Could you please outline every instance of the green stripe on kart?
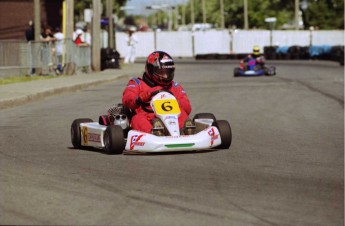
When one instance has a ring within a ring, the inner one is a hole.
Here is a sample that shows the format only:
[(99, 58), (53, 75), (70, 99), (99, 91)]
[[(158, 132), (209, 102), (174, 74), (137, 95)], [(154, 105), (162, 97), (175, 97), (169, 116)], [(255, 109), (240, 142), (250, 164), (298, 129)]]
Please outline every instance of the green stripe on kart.
[(165, 146), (168, 148), (176, 148), (187, 147), (191, 147), (195, 145), (195, 143), (187, 143), (185, 144), (166, 144)]

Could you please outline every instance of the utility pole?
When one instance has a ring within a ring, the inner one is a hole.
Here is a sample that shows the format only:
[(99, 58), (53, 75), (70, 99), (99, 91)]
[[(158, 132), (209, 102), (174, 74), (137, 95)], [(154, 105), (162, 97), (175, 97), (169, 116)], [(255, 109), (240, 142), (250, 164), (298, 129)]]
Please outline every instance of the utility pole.
[(64, 0), (63, 3), (63, 32), (65, 36), (66, 41), (65, 50), (65, 54), (63, 60), (65, 62), (66, 66), (64, 69), (64, 73), (68, 75), (70, 75), (74, 73), (75, 67), (72, 61), (73, 50), (72, 49), (73, 38), (74, 24), (74, 0)]
[(195, 22), (194, 7), (194, 0), (190, 0), (191, 8), (191, 22), (193, 28)]
[(34, 21), (35, 41), (39, 41), (40, 40), (41, 28), (41, 12), (40, 14), (41, 7), (40, 0), (34, 0)]
[(114, 33), (113, 24), (114, 26), (113, 19), (113, 15), (112, 17), (113, 11), (113, 1), (111, 0), (107, 0), (106, 5), (106, 16), (107, 16), (109, 21), (108, 36), (108, 46), (113, 49), (114, 47)]
[(220, 23), (221, 29), (224, 29), (225, 25), (224, 18), (224, 0), (220, 0), (220, 14), (221, 12), (220, 19), (221, 20)]
[(65, 20), (66, 24), (64, 25), (65, 27), (65, 38), (68, 39), (73, 40), (74, 24), (74, 0), (64, 0), (64, 2), (66, 9), (66, 16)]
[(91, 50), (92, 60), (91, 64), (94, 71), (100, 71), (100, 60), (101, 62), (100, 55), (100, 12), (101, 14), (100, 9), (101, 9), (100, 4), (101, 4), (100, 0), (93, 0), (92, 3), (93, 8), (92, 27), (92, 43)]
[(177, 4), (174, 9), (176, 10), (174, 10), (175, 14), (175, 29), (177, 30), (179, 27), (179, 19), (180, 17), (178, 8), (179, 9), (178, 5)]
[(186, 15), (185, 10), (186, 12), (186, 7), (184, 4), (182, 7), (182, 25), (185, 25), (186, 23)]
[(244, 29), (247, 30), (249, 29), (248, 16), (248, 4), (247, 0), (244, 0)]
[(202, 4), (203, 18), (203, 22), (205, 25), (206, 21), (206, 13), (205, 0), (202, 0)]
[(295, 0), (295, 29), (298, 30), (299, 30), (299, 0)]

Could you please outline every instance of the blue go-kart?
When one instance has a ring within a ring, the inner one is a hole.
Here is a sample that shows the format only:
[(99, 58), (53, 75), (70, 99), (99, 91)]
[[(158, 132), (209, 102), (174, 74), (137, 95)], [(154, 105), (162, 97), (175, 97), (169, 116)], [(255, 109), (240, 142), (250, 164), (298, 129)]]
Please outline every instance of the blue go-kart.
[(240, 67), (236, 67), (234, 70), (234, 77), (247, 76), (247, 77), (252, 76), (272, 76), (276, 75), (276, 68), (273, 66), (263, 66), (262, 64), (258, 64), (254, 58), (252, 58), (245, 62), (241, 61), (240, 63)]

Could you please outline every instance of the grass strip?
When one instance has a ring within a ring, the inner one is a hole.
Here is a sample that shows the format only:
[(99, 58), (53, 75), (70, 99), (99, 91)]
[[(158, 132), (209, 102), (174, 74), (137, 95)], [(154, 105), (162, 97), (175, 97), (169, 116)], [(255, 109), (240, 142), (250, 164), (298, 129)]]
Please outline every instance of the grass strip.
[(0, 85), (4, 85), (23, 82), (28, 82), (32, 81), (48, 79), (55, 78), (58, 76), (50, 75), (46, 75), (44, 76), (13, 76), (4, 78), (0, 78)]

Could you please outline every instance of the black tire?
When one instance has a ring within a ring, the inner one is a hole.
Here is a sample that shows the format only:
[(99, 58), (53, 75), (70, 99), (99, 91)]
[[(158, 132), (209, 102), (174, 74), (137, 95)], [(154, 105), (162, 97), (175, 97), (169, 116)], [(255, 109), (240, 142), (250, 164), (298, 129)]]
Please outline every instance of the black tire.
[(71, 125), (71, 141), (74, 148), (81, 148), (81, 135), (80, 124), (83, 123), (93, 122), (93, 120), (88, 118), (83, 118), (79, 119), (75, 119)]
[(240, 70), (242, 69), (238, 68), (235, 68), (234, 71), (234, 77), (236, 77), (240, 76)]
[(216, 120), (216, 116), (215, 118), (214, 114), (210, 113), (197, 113), (199, 114), (195, 114), (194, 118), (193, 116), (193, 121), (196, 119), (213, 119), (214, 123)]
[(125, 143), (126, 145), (124, 138), (124, 134), (123, 130), (120, 126), (116, 125), (111, 125), (113, 126), (108, 126), (105, 132), (104, 133), (103, 142), (104, 140), (105, 149), (106, 153), (111, 154), (122, 154), (125, 148)]
[(273, 76), (276, 75), (276, 68), (273, 66), (269, 67), (268, 66), (265, 70), (265, 75), (269, 76)]
[(222, 143), (217, 147), (215, 148), (222, 149), (229, 149), (230, 146), (232, 141), (232, 133), (230, 124), (225, 120), (217, 120), (213, 125), (217, 127), (219, 131)]

